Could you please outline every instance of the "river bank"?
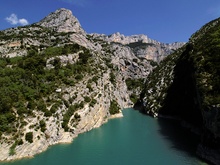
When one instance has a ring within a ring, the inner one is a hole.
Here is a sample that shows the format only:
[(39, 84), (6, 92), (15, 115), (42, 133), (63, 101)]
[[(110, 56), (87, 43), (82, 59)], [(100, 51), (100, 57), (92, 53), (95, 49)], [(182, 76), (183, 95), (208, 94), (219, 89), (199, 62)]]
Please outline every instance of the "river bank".
[[(51, 136), (49, 137), (51, 138), (43, 137), (41, 135), (43, 133), (39, 131), (35, 133), (34, 134), (35, 139), (33, 143), (25, 142), (24, 144), (16, 146), (15, 150), (16, 154), (12, 155), (8, 155), (11, 149), (11, 144), (3, 143), (0, 146), (0, 162), (5, 162), (18, 160), (26, 158), (32, 158), (36, 155), (46, 151), (49, 147), (55, 145), (59, 144), (72, 143), (72, 142), (78, 135), (89, 131), (93, 129), (93, 128), (97, 128), (104, 124), (105, 123), (110, 119), (118, 118), (123, 117), (123, 115), (121, 111), (117, 114), (108, 116), (109, 117), (105, 116), (105, 114), (104, 109), (99, 109), (95, 114), (91, 113), (89, 115), (84, 112), (86, 111), (79, 112), (83, 117), (81, 121), (79, 123), (76, 129), (75, 128), (73, 132), (66, 132), (62, 129), (61, 128), (58, 132), (56, 129), (51, 129), (50, 132)], [(41, 139), (37, 139), (40, 135)], [(51, 125), (52, 127), (55, 125)]]

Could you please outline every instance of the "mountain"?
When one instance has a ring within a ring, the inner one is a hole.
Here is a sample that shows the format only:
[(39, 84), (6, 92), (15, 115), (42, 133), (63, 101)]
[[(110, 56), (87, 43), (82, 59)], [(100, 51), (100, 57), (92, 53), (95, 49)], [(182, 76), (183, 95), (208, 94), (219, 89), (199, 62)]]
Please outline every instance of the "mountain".
[(192, 35), (188, 43), (186, 43), (183, 47), (179, 49), (160, 63), (147, 78), (145, 88), (142, 92), (140, 101), (135, 105), (140, 108), (142, 112), (149, 114), (155, 117), (159, 116), (164, 117), (164, 116), (179, 119), (184, 127), (186, 127), (201, 137), (201, 141), (197, 149), (197, 154), (204, 159), (205, 159), (214, 164), (220, 164), (220, 95), (220, 90), (219, 86), (220, 78), (220, 64), (219, 66), (220, 58), (220, 19), (216, 19), (203, 26), (202, 28)]
[(161, 61), (168, 55), (172, 53), (176, 50), (181, 47), (186, 43), (182, 42), (177, 42), (169, 44), (165, 43), (162, 43), (155, 40), (151, 39), (145, 35), (139, 35), (125, 36), (123, 35), (118, 32), (108, 36), (103, 34), (91, 34), (94, 38), (103, 40), (107, 42), (110, 42), (119, 43), (123, 45), (129, 46), (137, 57), (142, 58), (144, 58), (148, 60), (152, 60), (159, 63)]
[(62, 32), (66, 32), (64, 33), (72, 32), (85, 34), (85, 32), (82, 28), (77, 18), (73, 16), (71, 11), (69, 10), (64, 9), (66, 8), (62, 8), (50, 14), (42, 20), (35, 25), (37, 25), (48, 28), (55, 30), (53, 31)]
[(104, 35), (92, 34), (88, 34), (84, 31), (79, 22), (72, 14), (70, 10), (62, 8), (47, 16), (39, 22), (26, 26), (7, 29), (0, 32), (0, 138), (1, 145), (0, 150), (0, 160), (8, 160), (19, 159), (25, 157), (30, 157), (45, 150), (51, 145), (63, 142), (71, 142), (73, 138), (79, 134), (100, 126), (110, 118), (122, 116), (121, 109), (128, 107), (132, 107), (142, 89), (142, 85), (144, 81), (143, 77), (147, 77), (152, 70), (157, 64), (158, 60), (152, 61), (155, 57), (149, 58), (145, 57), (147, 50), (142, 57), (137, 54), (139, 46), (146, 43), (143, 48), (144, 50), (152, 47), (151, 53), (161, 50), (160, 56), (165, 56), (174, 49), (181, 46), (183, 43), (170, 44), (163, 44), (150, 39), (145, 36), (133, 36), (127, 37), (119, 42), (115, 42), (112, 38)]

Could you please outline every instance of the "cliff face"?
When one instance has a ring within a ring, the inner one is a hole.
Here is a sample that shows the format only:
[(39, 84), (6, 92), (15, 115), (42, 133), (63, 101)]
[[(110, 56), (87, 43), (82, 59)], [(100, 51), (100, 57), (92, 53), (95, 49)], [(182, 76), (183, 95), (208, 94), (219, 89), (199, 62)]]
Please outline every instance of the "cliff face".
[(220, 58), (219, 49), (220, 39), (219, 41), (220, 33), (220, 25), (219, 18), (207, 24), (194, 34), (192, 36), (187, 44), (171, 55), (166, 58), (147, 78), (145, 89), (142, 93), (141, 97), (142, 111), (155, 116), (161, 115), (166, 115), (178, 118), (185, 123), (188, 123), (194, 130), (201, 135), (201, 142), (198, 148), (197, 152), (202, 158), (206, 159), (215, 164), (220, 164), (220, 117), (219, 113), (220, 103), (220, 92), (219, 88), (220, 72), (219, 64)]
[(103, 34), (91, 34), (94, 38), (99, 39), (101, 39), (107, 42), (110, 42), (119, 43), (123, 45), (125, 45), (131, 48), (131, 49), (137, 57), (142, 58), (149, 60), (151, 60), (158, 63), (163, 60), (166, 56), (172, 53), (176, 50), (181, 47), (185, 44), (184, 42), (166, 43), (162, 43), (158, 41), (152, 39), (145, 35), (137, 35), (125, 36), (123, 35), (118, 32), (108, 36)]

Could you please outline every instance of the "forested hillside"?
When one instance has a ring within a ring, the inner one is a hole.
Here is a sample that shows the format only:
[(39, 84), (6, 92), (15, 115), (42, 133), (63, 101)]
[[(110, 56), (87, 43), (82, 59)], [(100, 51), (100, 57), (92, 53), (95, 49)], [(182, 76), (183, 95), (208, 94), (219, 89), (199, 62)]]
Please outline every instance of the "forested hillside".
[(142, 110), (144, 112), (155, 116), (159, 115), (160, 116), (164, 115), (172, 116), (188, 123), (197, 128), (201, 135), (201, 143), (198, 147), (197, 153), (202, 157), (216, 164), (220, 164), (220, 109), (220, 50), (220, 20), (218, 19), (212, 21), (204, 26), (194, 34), (192, 36), (187, 44), (171, 55), (166, 58), (148, 77), (143, 91), (141, 96)]

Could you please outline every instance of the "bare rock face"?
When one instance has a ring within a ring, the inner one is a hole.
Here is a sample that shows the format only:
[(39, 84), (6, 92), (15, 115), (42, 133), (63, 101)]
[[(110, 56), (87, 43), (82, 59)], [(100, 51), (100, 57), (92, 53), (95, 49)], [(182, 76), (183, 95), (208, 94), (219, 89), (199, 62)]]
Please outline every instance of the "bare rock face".
[(71, 11), (63, 8), (60, 9), (50, 14), (38, 23), (36, 24), (42, 26), (49, 28), (53, 28), (55, 31), (60, 32), (70, 32), (81, 33), (85, 33), (85, 32), (82, 28), (77, 18), (74, 16), (73, 15)]
[(105, 41), (112, 42), (120, 43), (124, 45), (137, 42), (149, 43), (153, 43), (158, 44), (159, 42), (155, 40), (151, 39), (147, 36), (142, 34), (138, 35), (124, 36), (126, 35), (121, 34), (118, 32), (110, 35), (96, 34), (92, 34), (95, 36), (99, 38), (103, 38)]
[(122, 46), (118, 44), (112, 44), (111, 51), (114, 52), (111, 58), (114, 65), (118, 67), (118, 68), (125, 78), (139, 79), (144, 77), (148, 75), (152, 70), (153, 68), (150, 64), (146, 59), (141, 59), (136, 56), (132, 50), (128, 47)]
[(176, 50), (184, 45), (186, 43), (179, 43), (179, 42), (168, 44), (163, 43), (159, 43), (159, 42), (155, 44), (153, 43), (149, 43), (139, 42), (137, 43), (130, 43), (129, 45), (132, 49), (136, 55), (137, 56), (140, 58), (144, 58), (148, 60), (152, 60), (156, 62), (160, 62), (161, 61), (170, 54), (174, 52)]
[(156, 62), (160, 62), (162, 60), (168, 55), (172, 53), (176, 50), (181, 47), (185, 44), (184, 42), (164, 43), (154, 40), (143, 34), (137, 35), (126, 36), (118, 32), (111, 35), (97, 34), (91, 34), (94, 38), (101, 39), (107, 42), (114, 43), (119, 43), (125, 46), (129, 46), (133, 51), (133, 52), (136, 56), (140, 58), (144, 58), (148, 60), (152, 60)]

